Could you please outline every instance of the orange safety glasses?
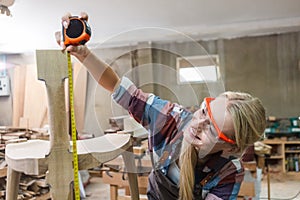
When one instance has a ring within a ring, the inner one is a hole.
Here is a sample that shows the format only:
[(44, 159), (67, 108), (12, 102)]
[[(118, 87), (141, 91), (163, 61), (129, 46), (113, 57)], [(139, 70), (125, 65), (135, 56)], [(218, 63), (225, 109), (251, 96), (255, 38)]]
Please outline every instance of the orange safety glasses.
[(219, 139), (220, 139), (231, 144), (235, 144), (236, 142), (229, 138), (223, 133), (221, 131), (216, 123), (214, 119), (211, 111), (210, 102), (216, 98), (208, 97), (203, 99), (205, 100), (204, 101), (206, 105), (207, 112), (212, 123), (216, 130), (218, 134)]

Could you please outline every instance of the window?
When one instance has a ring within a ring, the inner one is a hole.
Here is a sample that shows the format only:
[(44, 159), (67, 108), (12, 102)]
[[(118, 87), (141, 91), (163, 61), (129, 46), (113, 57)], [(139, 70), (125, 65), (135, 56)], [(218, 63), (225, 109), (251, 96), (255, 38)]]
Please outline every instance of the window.
[(220, 78), (219, 67), (218, 68), (219, 62), (218, 55), (203, 55), (205, 56), (201, 56), (183, 57), (177, 58), (177, 81), (179, 84), (190, 83), (195, 83), (216, 82)]

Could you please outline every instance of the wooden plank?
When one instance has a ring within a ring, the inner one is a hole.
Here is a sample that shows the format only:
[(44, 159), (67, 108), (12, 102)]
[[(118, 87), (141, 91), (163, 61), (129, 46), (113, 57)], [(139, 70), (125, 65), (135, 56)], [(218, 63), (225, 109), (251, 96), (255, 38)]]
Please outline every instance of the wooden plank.
[[(73, 65), (73, 81), (74, 101), (74, 107), (76, 124), (76, 128), (79, 133), (85, 132), (84, 131), (84, 121), (86, 97), (87, 76), (87, 70), (80, 63), (76, 62)], [(66, 108), (67, 113), (71, 112), (70, 111), (68, 106), (69, 104), (68, 79), (67, 79), (65, 84)]]
[(252, 161), (248, 162), (243, 162), (243, 164), (244, 168), (252, 172), (256, 172), (257, 165), (256, 161)]
[(254, 182), (249, 182), (243, 181), (241, 185), (240, 190), (238, 194), (239, 197), (255, 197), (255, 187)]
[(40, 123), (38, 127), (44, 127), (44, 125), (49, 124), (48, 117), (48, 108), (46, 107), (44, 107), (44, 110), (42, 112), (42, 119), (41, 117)]
[[(123, 187), (127, 188), (127, 191), (130, 191), (128, 190), (129, 186), (128, 175), (123, 173), (117, 172), (109, 172), (105, 171), (107, 172), (103, 172), (102, 177), (103, 183), (109, 184), (110, 186), (110, 199), (118, 199), (116, 200), (125, 199), (131, 199), (131, 196), (118, 196), (118, 191), (117, 193), (118, 188), (123, 188)], [(148, 176), (138, 176), (137, 179), (139, 188), (138, 189), (138, 194), (144, 194), (145, 190), (146, 191), (148, 184)], [(140, 199), (145, 199), (141, 197), (140, 197)], [(133, 191), (136, 193), (137, 193), (137, 191)]]
[(29, 128), (29, 118), (27, 117), (21, 117), (19, 120), (19, 127)]
[(27, 138), (18, 138), (14, 139), (11, 139), (6, 141), (5, 144), (6, 145), (11, 143), (15, 143), (26, 142), (27, 140)]
[(47, 184), (45, 179), (37, 179), (36, 182), (36, 184), (40, 187), (46, 188), (50, 186)]
[[(125, 196), (127, 195), (123, 196), (118, 196), (118, 200), (130, 200), (131, 198), (131, 196)], [(140, 195), (140, 200), (147, 200), (148, 198), (144, 196)]]
[(133, 153), (136, 155), (142, 155), (146, 152), (146, 148), (139, 146), (141, 147), (136, 146), (134, 147), (133, 148)]
[(3, 167), (5, 168), (0, 169), (0, 178), (6, 177), (7, 175), (7, 167)]
[(13, 103), (14, 101), (13, 108), (13, 126), (15, 127), (19, 126), (19, 121), (22, 116), (23, 116), (24, 106), (25, 86), (26, 77), (25, 75), (26, 70), (26, 66), (15, 66), (14, 69), (14, 78), (13, 83), (14, 81), (13, 88)]
[(118, 186), (116, 185), (110, 185), (110, 199), (113, 200), (118, 200)]
[[(124, 178), (124, 173), (114, 172), (103, 172), (102, 177), (103, 183), (109, 184), (112, 185), (117, 185), (120, 187), (130, 186), (127, 179), (127, 175), (126, 174)], [(139, 187), (144, 188), (142, 187), (147, 188), (148, 184), (148, 176), (138, 176), (138, 183)], [(125, 178), (125, 180), (123, 179)]]
[(23, 118), (28, 119), (28, 128), (36, 128), (40, 127), (41, 124), (44, 117), (44, 111), (47, 106), (47, 97), (45, 88), (45, 84), (37, 79), (37, 70), (35, 65), (28, 65), (26, 68), (26, 75), (25, 92), (24, 107), (24, 111)]
[(84, 128), (84, 121), (86, 98), (87, 80), (88, 74), (86, 69), (81, 63), (75, 62), (74, 65), (74, 76), (73, 74), (74, 80), (74, 106), (76, 123), (76, 127), (79, 133), (83, 132)]
[[(139, 188), (139, 194), (147, 194), (147, 187), (141, 186)], [(125, 188), (125, 195), (130, 195), (130, 190), (128, 186), (123, 187)]]
[(37, 196), (35, 200), (45, 200), (50, 199), (50, 192), (47, 193), (39, 196)]

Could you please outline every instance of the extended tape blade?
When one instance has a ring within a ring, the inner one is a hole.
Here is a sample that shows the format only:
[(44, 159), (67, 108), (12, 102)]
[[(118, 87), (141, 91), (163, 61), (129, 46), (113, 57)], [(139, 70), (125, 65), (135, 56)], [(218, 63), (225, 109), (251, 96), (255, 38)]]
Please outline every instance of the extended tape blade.
[(74, 181), (74, 190), (75, 200), (80, 200), (79, 178), (78, 171), (78, 163), (77, 146), (76, 139), (77, 141), (76, 125), (75, 120), (74, 101), (73, 81), (73, 73), (72, 69), (71, 56), (69, 52), (67, 52), (68, 60), (68, 68), (69, 88), (69, 95), (70, 113), (71, 115), (70, 116), (72, 136), (72, 147), (73, 161)]

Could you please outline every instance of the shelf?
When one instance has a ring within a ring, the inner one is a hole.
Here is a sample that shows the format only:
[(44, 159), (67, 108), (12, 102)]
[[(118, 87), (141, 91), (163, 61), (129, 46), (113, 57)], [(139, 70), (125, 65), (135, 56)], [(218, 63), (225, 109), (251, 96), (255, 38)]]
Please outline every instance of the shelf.
[(285, 153), (300, 153), (300, 150), (285, 150)]
[(282, 144), (283, 142), (287, 142), (286, 141), (278, 139), (267, 139), (263, 141), (265, 144)]
[(297, 141), (284, 141), (286, 145), (287, 144), (299, 144), (300, 146), (300, 141), (296, 140)]
[(268, 158), (269, 159), (283, 159), (283, 156), (270, 156), (272, 157)]
[(300, 136), (300, 132), (265, 132), (265, 134), (268, 138), (272, 138), (285, 137), (298, 137)]
[(289, 175), (300, 175), (300, 171), (296, 172), (297, 171), (287, 171), (286, 173)]
[(287, 175), (292, 177), (294, 175), (296, 176), (293, 178), (300, 179), (300, 172), (291, 171), (287, 171), (286, 166), (286, 162), (289, 156), (295, 154), (300, 154), (300, 141), (287, 141), (276, 138), (274, 139), (267, 139), (263, 141), (266, 144), (272, 147), (271, 152), (271, 157), (269, 158), (269, 162), (279, 170)]

